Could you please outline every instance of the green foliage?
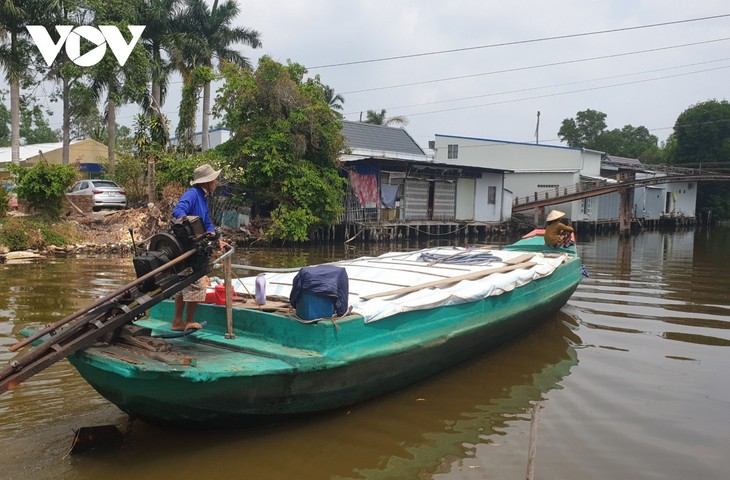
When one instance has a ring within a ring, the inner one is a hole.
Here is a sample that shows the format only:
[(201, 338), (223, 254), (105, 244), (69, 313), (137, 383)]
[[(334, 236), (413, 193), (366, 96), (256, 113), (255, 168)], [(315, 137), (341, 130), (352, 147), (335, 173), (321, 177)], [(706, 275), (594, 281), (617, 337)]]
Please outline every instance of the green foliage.
[(680, 164), (707, 162), (730, 162), (730, 103), (726, 101), (709, 100), (692, 106), (680, 114), (675, 122), (674, 131), (676, 138), (676, 149), (673, 161)]
[(211, 67), (198, 67), (191, 70), (188, 74), (184, 76), (184, 82), (182, 92), (182, 97), (179, 110), (179, 119), (176, 134), (178, 141), (178, 150), (189, 153), (193, 150), (194, 142), (195, 116), (198, 106), (198, 100), (201, 88), (207, 83), (213, 80), (214, 76)]
[(4, 96), (0, 95), (0, 147), (10, 146), (10, 137), (11, 133), (10, 128), (11, 118), (10, 113), (6, 106), (2, 102)]
[(575, 119), (564, 119), (559, 130), (558, 135), (562, 141), (566, 142), (570, 147), (578, 147), (591, 148), (595, 145), (600, 134), (604, 131), (607, 126), (605, 121), (606, 117), (605, 113), (589, 109), (577, 113)]
[(4, 218), (7, 214), (10, 207), (9, 204), (11, 196), (10, 193), (4, 186), (0, 185), (0, 218)]
[(124, 187), (127, 195), (128, 202), (130, 205), (146, 199), (146, 185), (147, 161), (143, 158), (122, 153), (117, 156), (117, 163), (112, 180)]
[(179, 185), (184, 187), (188, 187), (190, 182), (193, 178), (193, 173), (196, 168), (204, 163), (208, 163), (216, 169), (224, 169), (220, 177), (225, 177), (228, 167), (223, 163), (225, 159), (219, 150), (215, 149), (202, 154), (188, 156), (169, 154), (164, 155), (158, 162), (156, 170), (158, 190), (168, 185)]
[(36, 105), (32, 108), (22, 108), (20, 119), (20, 136), (25, 139), (26, 144), (33, 145), (31, 144), (58, 142), (60, 137), (57, 132), (51, 129), (40, 107)]
[[(70, 139), (78, 139), (93, 138), (96, 131), (103, 130), (104, 121), (102, 116), (99, 111), (97, 102), (93, 91), (90, 87), (79, 82), (75, 82), (69, 89), (68, 99), (70, 106)], [(55, 94), (62, 100), (63, 91), (59, 91)], [(68, 64), (78, 70), (79, 67), (68, 61)]]
[(25, 224), (24, 223), (14, 219), (10, 219), (3, 224), (3, 228), (0, 234), (0, 244), (12, 251), (24, 250), (29, 248), (29, 240)]
[(578, 112), (575, 119), (564, 119), (557, 135), (570, 146), (590, 149), (600, 151), (612, 155), (639, 159), (643, 161), (657, 161), (661, 156), (658, 145), (658, 138), (651, 134), (647, 128), (643, 126), (635, 127), (627, 125), (620, 129), (606, 130), (606, 113), (588, 109), (584, 111)]
[(387, 113), (385, 109), (381, 109), (381, 111), (377, 112), (373, 110), (367, 110), (365, 123), (369, 123), (377, 125), (387, 126), (396, 125), (404, 126), (408, 124), (407, 118), (402, 116), (386, 117)]
[(635, 127), (631, 125), (626, 125), (621, 129), (617, 129), (601, 132), (596, 140), (596, 144), (590, 148), (610, 154), (630, 158), (636, 158), (642, 161), (659, 156), (658, 138), (650, 133), (647, 128), (643, 126)]
[(65, 193), (77, 177), (78, 172), (72, 165), (51, 165), (42, 158), (37, 164), (30, 168), (10, 164), (6, 167), (15, 177), (16, 192), (19, 198), (28, 201), (31, 207), (37, 211), (42, 213), (50, 218), (58, 218), (62, 209), (62, 204)]
[[(675, 124), (673, 135), (675, 140), (670, 161), (677, 164), (690, 164), (695, 165), (701, 163), (730, 162), (730, 104), (727, 100), (719, 101), (713, 99), (693, 105), (679, 115)], [(730, 219), (730, 184), (723, 182), (700, 182), (698, 192), (697, 208), (703, 218), (712, 211), (712, 217), (719, 220), (725, 220)]]
[[(59, 137), (58, 132), (51, 129), (42, 109), (38, 105), (30, 106), (30, 98), (22, 98), (20, 104), (20, 127), (19, 134), (26, 144), (31, 144), (55, 142), (59, 141)], [(0, 147), (5, 146), (10, 146), (10, 130), (11, 116), (9, 111), (4, 104), (0, 103)], [(0, 101), (3, 100), (2, 92), (0, 92)]]
[(271, 212), (272, 226), (268, 233), (273, 239), (299, 241), (307, 240), (311, 228), (329, 226), (335, 223), (341, 210), (341, 203), (345, 182), (337, 173), (337, 156), (344, 146), (339, 118), (325, 99), (323, 86), (317, 78), (304, 81), (305, 68), (297, 64), (282, 65), (267, 57), (261, 57), (257, 71), (253, 72), (231, 65), (224, 66), (222, 72), (226, 82), (220, 90), (216, 105), (216, 114), (224, 117), (227, 125), (235, 131), (234, 139), (223, 148), (233, 173), (227, 178), (235, 179), (246, 194), (246, 198), (259, 208), (259, 213)]
[(61, 222), (50, 222), (35, 218), (26, 219), (24, 218), (9, 218), (2, 224), (2, 232), (0, 232), (0, 244), (12, 251), (24, 250), (29, 248), (36, 249), (42, 249), (51, 245), (60, 246), (67, 245), (75, 241), (76, 234), (71, 227)]

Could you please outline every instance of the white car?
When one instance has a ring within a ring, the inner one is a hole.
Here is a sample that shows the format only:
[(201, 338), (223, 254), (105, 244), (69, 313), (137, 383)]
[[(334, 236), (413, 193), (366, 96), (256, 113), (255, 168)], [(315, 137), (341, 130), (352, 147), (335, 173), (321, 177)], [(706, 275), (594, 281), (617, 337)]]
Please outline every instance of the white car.
[(127, 207), (127, 199), (125, 190), (114, 182), (109, 180), (92, 179), (90, 180), (82, 180), (75, 183), (67, 193), (71, 195), (93, 195), (93, 209), (97, 210), (101, 208), (120, 208), (122, 209)]

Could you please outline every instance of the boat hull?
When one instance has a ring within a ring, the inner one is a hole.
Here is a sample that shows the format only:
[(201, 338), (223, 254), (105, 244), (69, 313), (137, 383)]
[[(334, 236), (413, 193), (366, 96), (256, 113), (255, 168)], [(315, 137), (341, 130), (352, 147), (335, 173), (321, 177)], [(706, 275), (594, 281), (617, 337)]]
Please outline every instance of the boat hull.
[[(284, 316), (236, 308), (233, 320), (236, 327), (236, 339), (225, 341), (225, 307), (200, 305), (199, 315), (210, 323), (203, 332), (170, 341), (175, 355), (193, 362), (176, 364), (160, 355), (152, 357), (119, 345), (89, 348), (68, 358), (74, 367), (99, 393), (128, 414), (155, 422), (182, 424), (215, 425), (251, 424), (281, 420), (287, 417), (334, 409), (372, 398), (416, 382), (491, 349), (524, 332), (548, 318), (565, 304), (577, 287), (581, 277), (581, 261), (573, 256), (551, 274), (508, 292), (473, 302), (402, 313), (375, 322), (365, 323), (359, 315), (348, 316), (337, 322), (323, 321), (316, 324), (303, 324)], [(172, 315), (172, 302), (164, 302), (153, 309), (150, 319), (140, 322), (155, 329), (164, 329)]]

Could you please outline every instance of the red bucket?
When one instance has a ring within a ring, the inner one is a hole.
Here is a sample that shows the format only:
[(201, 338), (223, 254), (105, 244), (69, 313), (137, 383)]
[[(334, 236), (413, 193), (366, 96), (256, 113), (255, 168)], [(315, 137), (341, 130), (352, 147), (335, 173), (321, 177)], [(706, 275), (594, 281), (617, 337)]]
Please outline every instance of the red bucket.
[[(219, 284), (215, 286), (215, 292), (216, 296), (215, 303), (217, 305), (226, 305), (225, 294), (225, 284)], [(236, 299), (237, 297), (232, 285), (230, 286), (231, 296), (232, 299)]]

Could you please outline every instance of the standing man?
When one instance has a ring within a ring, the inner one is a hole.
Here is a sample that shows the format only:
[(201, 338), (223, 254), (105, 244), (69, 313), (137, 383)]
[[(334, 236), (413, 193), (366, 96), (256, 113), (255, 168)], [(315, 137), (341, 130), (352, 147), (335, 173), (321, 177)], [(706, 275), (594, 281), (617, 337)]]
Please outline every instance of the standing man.
[[(202, 220), (207, 232), (215, 234), (215, 229), (209, 216), (208, 197), (214, 192), (217, 185), (217, 180), (221, 170), (215, 170), (208, 164), (204, 164), (194, 169), (194, 178), (190, 183), (191, 187), (180, 198), (171, 215), (176, 219), (186, 216), (198, 216)], [(173, 330), (201, 329), (201, 324), (194, 321), (194, 315), (199, 303), (205, 300), (207, 287), (206, 283), (207, 277), (204, 276), (175, 295), (175, 304), (174, 315), (171, 328)], [(222, 250), (227, 245), (221, 240), (219, 245)], [(183, 324), (183, 313), (185, 309), (185, 321)]]

